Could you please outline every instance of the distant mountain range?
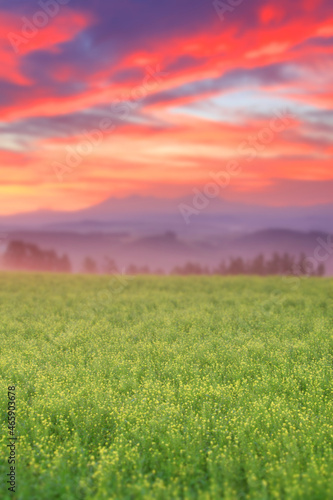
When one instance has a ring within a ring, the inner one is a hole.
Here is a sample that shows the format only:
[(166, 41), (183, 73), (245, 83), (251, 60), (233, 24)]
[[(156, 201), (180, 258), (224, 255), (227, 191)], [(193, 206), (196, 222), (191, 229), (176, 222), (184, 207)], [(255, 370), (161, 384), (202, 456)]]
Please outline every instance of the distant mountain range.
[(219, 233), (246, 233), (271, 228), (281, 228), (299, 231), (310, 231), (317, 230), (330, 232), (332, 228), (333, 204), (301, 207), (271, 207), (235, 203), (218, 199), (211, 200), (207, 207), (196, 214), (189, 216), (189, 224), (184, 220), (180, 207), (193, 207), (193, 198), (164, 199), (149, 197), (132, 196), (122, 199), (110, 198), (94, 206), (73, 212), (50, 211), (44, 210), (7, 216), (0, 216), (0, 230), (29, 229), (48, 231), (100, 232), (129, 231), (136, 234), (151, 234), (170, 230), (186, 236), (196, 236)]
[[(167, 271), (174, 266), (190, 261), (212, 266), (231, 256), (253, 257), (259, 253), (288, 252), (294, 255), (303, 252), (311, 256), (315, 250), (318, 238), (324, 238), (333, 233), (332, 223), (333, 205), (321, 205), (309, 207), (268, 207), (238, 204), (220, 200), (213, 200), (207, 208), (191, 216), (188, 225), (180, 212), (179, 205), (193, 207), (193, 200), (189, 198), (171, 200), (146, 197), (133, 196), (123, 199), (111, 198), (97, 205), (74, 212), (63, 212), (41, 211), (0, 217), (0, 232), (7, 241), (15, 239), (37, 244), (42, 248), (68, 253), (74, 265), (74, 270), (79, 270), (83, 259), (88, 255), (102, 263), (105, 256), (113, 257), (120, 266), (125, 267), (131, 264), (148, 265), (151, 269), (161, 268)], [(333, 256), (324, 263), (328, 272), (333, 275)]]

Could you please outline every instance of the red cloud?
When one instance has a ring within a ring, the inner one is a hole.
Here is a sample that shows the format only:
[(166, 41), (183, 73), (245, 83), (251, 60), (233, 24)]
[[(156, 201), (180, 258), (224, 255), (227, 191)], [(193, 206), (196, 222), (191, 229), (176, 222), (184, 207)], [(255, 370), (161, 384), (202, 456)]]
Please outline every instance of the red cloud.
[[(2, 120), (13, 121), (25, 118), (64, 115), (112, 102), (119, 97), (135, 100), (140, 98), (140, 90), (147, 80), (146, 67), (166, 69), (168, 73), (156, 83), (150, 79), (146, 95), (163, 94), (169, 97), (162, 101), (157, 95), (155, 104), (143, 105), (145, 117), (161, 127), (139, 124), (134, 112), (128, 115), (129, 122), (103, 132), (103, 141), (59, 184), (51, 167), (53, 161), (66, 162), (66, 147), (75, 148), (82, 139), (76, 132), (64, 138), (49, 138), (39, 143), (28, 157), (24, 154), (2, 152), (2, 182), (23, 197), (27, 192), (24, 203), (29, 204), (34, 197), (30, 185), (39, 185), (40, 199), (55, 205), (64, 202), (63, 208), (83, 206), (83, 198), (93, 203), (111, 192), (124, 195), (137, 191), (163, 195), (168, 188), (178, 194), (186, 194), (191, 188), (206, 183), (209, 172), (223, 170), (228, 162), (237, 159), (243, 168), (232, 182), (228, 191), (233, 196), (243, 195), (254, 198), (254, 193), (269, 191), (273, 201), (281, 197), (282, 187), (302, 180), (322, 182), (332, 179), (331, 157), (333, 152), (321, 139), (320, 130), (309, 130), (300, 120), (289, 129), (276, 133), (270, 142), (253, 146), (252, 142), (269, 125), (269, 121), (254, 116), (239, 124), (224, 123), (192, 116), (172, 113), (172, 108), (223, 92), (217, 87), (205, 87), (204, 81), (222, 76), (235, 69), (248, 70), (261, 69), (268, 65), (288, 63), (286, 70), (292, 67), (299, 76), (276, 85), (272, 94), (326, 108), (333, 104), (329, 61), (333, 51), (330, 45), (310, 42), (314, 38), (327, 39), (333, 35), (333, 17), (318, 21), (313, 16), (314, 2), (307, 0), (308, 14), (289, 19), (282, 5), (267, 4), (257, 12), (260, 25), (241, 29), (237, 19), (232, 24), (221, 26), (218, 20), (211, 30), (186, 36), (153, 39), (150, 50), (136, 50), (114, 64), (105, 63), (89, 75), (82, 70), (78, 78), (75, 63), (72, 67), (67, 60), (50, 76), (55, 82), (80, 81), (80, 89), (73, 95), (56, 95), (52, 87), (32, 87), (21, 71), (21, 63), (25, 55), (36, 50), (58, 51), (61, 43), (71, 40), (93, 20), (86, 15), (69, 9), (63, 10), (27, 42), (20, 43), (17, 55), (8, 41), (8, 32), (20, 34), (21, 26), (13, 16), (1, 14), (0, 78), (26, 87), (13, 104), (2, 104)], [(183, 95), (179, 88), (192, 86), (192, 95)], [(68, 193), (82, 192), (75, 200), (67, 200)], [(128, 76), (120, 84), (117, 75), (127, 72)], [(185, 55), (191, 64), (181, 64), (181, 55)], [(142, 78), (133, 77), (138, 69), (142, 70)], [(285, 183), (276, 184), (276, 179), (283, 179)], [(87, 123), (87, 129), (97, 126)]]
[(53, 18), (45, 15), (43, 28), (40, 24), (34, 24), (33, 19), (24, 18), (25, 20), (20, 19), (12, 14), (0, 13), (0, 58), (2, 63), (0, 67), (0, 78), (22, 85), (29, 83), (29, 81), (20, 71), (20, 65), (21, 59), (24, 55), (37, 50), (41, 50), (58, 51), (58, 45), (71, 40), (83, 29), (91, 23), (91, 18), (86, 14), (62, 7), (57, 16)]

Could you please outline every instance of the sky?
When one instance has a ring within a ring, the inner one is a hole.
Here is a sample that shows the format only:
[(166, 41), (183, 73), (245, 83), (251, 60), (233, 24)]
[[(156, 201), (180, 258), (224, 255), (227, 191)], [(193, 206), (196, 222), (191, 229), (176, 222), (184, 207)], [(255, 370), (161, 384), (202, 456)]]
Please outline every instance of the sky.
[(0, 0), (0, 215), (44, 209), (59, 210), (77, 210), (100, 202), (108, 197), (149, 196), (160, 198), (179, 198), (204, 189), (214, 176), (220, 179), (228, 172), (229, 182), (221, 188), (219, 196), (234, 202), (278, 206), (333, 203), (333, 92), (333, 0), (227, 0), (50, 0)]

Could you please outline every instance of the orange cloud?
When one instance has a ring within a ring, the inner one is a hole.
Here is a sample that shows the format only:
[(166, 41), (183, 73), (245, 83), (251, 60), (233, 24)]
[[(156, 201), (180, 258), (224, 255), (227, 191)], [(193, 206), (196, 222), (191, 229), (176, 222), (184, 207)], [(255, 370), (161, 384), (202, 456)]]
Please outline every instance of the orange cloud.
[[(75, 148), (82, 139), (76, 130), (64, 137), (53, 137), (51, 129), (47, 139), (32, 137), (29, 151), (13, 152), (1, 151), (2, 170), (0, 176), (2, 201), (14, 208), (11, 199), (20, 199), (21, 208), (45, 206), (73, 209), (92, 203), (111, 194), (125, 195), (135, 192), (162, 194), (169, 189), (174, 193), (183, 194), (205, 182), (210, 171), (221, 171), (228, 162), (237, 159), (243, 168), (233, 180), (228, 192), (232, 197), (242, 193), (248, 195), (268, 189), (277, 196), (283, 187), (274, 187), (278, 178), (290, 183), (302, 180), (323, 182), (333, 179), (331, 164), (333, 149), (324, 142), (319, 125), (315, 130), (306, 127), (301, 118), (290, 127), (278, 133), (267, 143), (257, 139), (269, 125), (270, 119), (258, 118), (256, 109), (245, 110), (238, 123), (230, 123), (221, 116), (220, 121), (191, 115), (178, 109), (197, 101), (232, 92), (232, 87), (206, 84), (233, 71), (261, 70), (271, 65), (285, 65), (286, 70), (294, 69), (293, 76), (273, 85), (274, 80), (253, 82), (250, 74), (241, 81), (244, 89), (253, 86), (273, 97), (302, 106), (304, 102), (318, 108), (332, 109), (333, 99), (329, 62), (332, 56), (333, 47), (326, 43), (333, 34), (333, 16), (317, 22), (313, 17), (314, 2), (307, 0), (305, 15), (289, 18), (283, 5), (266, 4), (258, 10), (258, 25), (244, 27), (238, 19), (222, 28), (217, 19), (213, 27), (191, 34), (173, 35), (151, 39), (148, 48), (139, 47), (111, 64), (103, 60), (90, 72), (65, 60), (46, 74), (54, 85), (33, 85), (22, 69), (25, 56), (39, 50), (60, 51), (60, 44), (71, 40), (94, 21), (87, 13), (64, 9), (26, 43), (20, 44), (18, 55), (8, 41), (8, 32), (20, 34), (21, 26), (16, 16), (2, 13), (0, 17), (0, 79), (23, 87), (14, 102), (2, 103), (2, 121), (14, 126), (18, 120), (40, 117), (56, 117), (107, 105), (120, 98), (137, 100), (139, 88), (149, 81), (147, 96), (156, 98), (146, 103), (142, 100), (142, 115), (130, 113), (125, 121), (113, 129), (103, 131), (103, 141), (65, 175), (60, 184), (52, 168), (52, 162), (66, 162), (68, 147)], [(168, 73), (153, 86), (145, 71), (148, 66)], [(73, 83), (74, 90), (56, 92), (58, 87), (65, 88), (66, 82)], [(86, 129), (97, 127), (87, 119)], [(313, 39), (319, 37), (322, 43), (314, 43)], [(183, 92), (184, 86), (194, 91)]]

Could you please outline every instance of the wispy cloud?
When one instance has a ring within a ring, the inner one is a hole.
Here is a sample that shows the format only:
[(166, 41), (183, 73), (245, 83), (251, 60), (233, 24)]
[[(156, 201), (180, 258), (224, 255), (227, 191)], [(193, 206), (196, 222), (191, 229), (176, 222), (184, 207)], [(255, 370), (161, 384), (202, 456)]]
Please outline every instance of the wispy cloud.
[[(6, 204), (10, 185), (11, 198), (16, 197), (16, 205), (23, 209), (44, 207), (47, 199), (50, 207), (76, 208), (91, 202), (90, 184), (85, 179), (92, 179), (96, 190), (93, 199), (113, 193), (118, 179), (122, 179), (125, 194), (137, 193), (139, 183), (154, 186), (154, 194), (163, 193), (166, 185), (179, 194), (189, 194), (193, 186), (203, 185), (208, 174), (224, 161), (230, 160), (237, 144), (262, 127), (274, 110), (287, 107), (297, 115), (298, 123), (291, 131), (280, 134), (270, 149), (258, 156), (227, 192), (229, 197), (252, 197), (262, 201), (281, 202), (280, 186), (304, 181), (315, 183), (332, 180), (330, 139), (333, 108), (332, 91), (333, 13), (330, 1), (298, 0), (292, 4), (286, 0), (279, 2), (230, 0), (222, 24), (213, 3), (200, 0), (127, 2), (126, 6), (119, 0), (90, 2), (40, 1), (9, 2), (0, 14), (0, 101), (3, 160), (1, 196)], [(60, 184), (49, 171), (50, 162), (63, 162), (64, 148), (74, 146), (83, 130), (94, 131), (111, 103), (116, 101), (137, 103), (126, 119), (116, 119), (116, 130), (103, 132), (103, 143), (85, 159), (85, 169)], [(169, 76), (150, 89), (144, 100), (131, 95), (147, 76), (147, 69), (160, 66)], [(324, 190), (323, 202), (333, 201), (333, 195)], [(297, 203), (308, 203), (309, 199), (296, 193)], [(38, 186), (38, 191), (32, 191), (31, 185)]]

